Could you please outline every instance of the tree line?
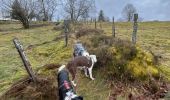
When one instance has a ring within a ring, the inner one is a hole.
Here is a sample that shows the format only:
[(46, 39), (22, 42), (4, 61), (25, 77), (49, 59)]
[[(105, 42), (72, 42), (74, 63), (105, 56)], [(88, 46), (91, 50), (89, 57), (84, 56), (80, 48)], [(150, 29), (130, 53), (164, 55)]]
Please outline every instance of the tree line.
[[(62, 9), (64, 17), (67, 19), (72, 20), (70, 21), (75, 22), (81, 19), (87, 20), (88, 18), (96, 12), (95, 1), (96, 0), (0, 0), (1, 7), (0, 7), (2, 11), (4, 11), (10, 15), (8, 16), (12, 19), (15, 19), (20, 21), (23, 25), (24, 28), (29, 28), (30, 26), (30, 22), (35, 19), (38, 21), (52, 21), (53, 17), (54, 17), (56, 12), (57, 12), (57, 7), (61, 7), (59, 8)], [(123, 18), (128, 21), (132, 21), (133, 17), (133, 14), (137, 12), (135, 7), (132, 4), (128, 4), (123, 8), (122, 12)], [(105, 16), (103, 10), (100, 10), (98, 17), (98, 21), (109, 21), (109, 17)]]
[[(119, 18), (119, 21), (127, 21), (128, 22), (133, 21), (134, 14), (138, 12), (137, 11), (134, 5), (130, 4), (126, 4), (128, 5), (125, 5), (124, 9), (123, 7), (121, 14), (122, 12), (122, 18)], [(104, 11), (102, 10), (100, 10), (98, 17), (98, 21), (109, 21), (109, 18), (108, 17), (104, 15)], [(142, 20), (141, 16), (140, 18), (140, 22)]]

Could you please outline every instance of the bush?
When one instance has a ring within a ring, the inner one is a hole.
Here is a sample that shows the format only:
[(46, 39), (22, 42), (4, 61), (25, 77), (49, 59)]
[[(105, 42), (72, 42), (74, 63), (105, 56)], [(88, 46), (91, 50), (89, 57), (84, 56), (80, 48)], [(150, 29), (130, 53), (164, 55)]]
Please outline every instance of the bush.
[(56, 27), (57, 26), (60, 25), (60, 22), (55, 22)]
[(55, 26), (53, 29), (57, 31), (65, 29), (64, 28), (64, 26), (60, 24), (60, 25)]
[[(111, 46), (113, 47), (107, 46), (109, 47), (104, 47), (104, 48), (98, 51), (97, 55), (101, 55), (98, 58), (98, 63), (103, 66), (107, 66), (108, 76), (116, 77), (118, 79), (126, 78), (131, 79), (132, 75), (131, 76), (131, 71), (129, 70), (127, 64), (128, 66), (128, 62), (134, 58), (136, 54), (136, 50), (134, 46), (133, 48), (127, 46), (127, 44), (123, 44), (122, 42), (117, 42), (113, 45), (117, 45), (115, 46)], [(121, 45), (118, 44), (120, 43)], [(128, 78), (127, 76), (128, 74)]]
[(127, 41), (123, 40), (125, 41), (118, 39), (114, 41), (114, 45), (117, 49), (122, 55), (122, 59), (123, 58), (127, 60), (131, 60), (135, 57), (136, 57), (137, 52), (136, 48), (133, 44), (132, 45), (130, 41)]
[(83, 44), (87, 47), (89, 52), (97, 55), (97, 60), (99, 61), (95, 64), (95, 68), (97, 68), (104, 67), (107, 71), (107, 78), (112, 79), (124, 80), (128, 80), (132, 81), (137, 80), (147, 80), (148, 76), (148, 72), (149, 74), (150, 72), (153, 77), (157, 77), (159, 76), (159, 72), (157, 68), (157, 67), (154, 66), (153, 61), (153, 57), (151, 53), (144, 51), (141, 48), (137, 47), (129, 42), (131, 41), (122, 40), (115, 38), (110, 37), (112, 36), (107, 36), (100, 34), (91, 36), (85, 35), (84, 37), (80, 38), (83, 42)]
[(103, 31), (98, 29), (83, 29), (79, 30), (76, 34), (76, 38), (79, 38), (85, 35), (90, 35), (103, 33)]

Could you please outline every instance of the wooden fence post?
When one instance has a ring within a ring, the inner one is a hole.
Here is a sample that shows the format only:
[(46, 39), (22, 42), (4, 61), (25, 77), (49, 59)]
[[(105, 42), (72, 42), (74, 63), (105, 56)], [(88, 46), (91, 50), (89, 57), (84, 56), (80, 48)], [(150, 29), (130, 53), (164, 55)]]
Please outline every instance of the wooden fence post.
[(137, 33), (138, 23), (137, 25), (138, 14), (134, 14), (134, 23), (133, 28), (132, 39), (132, 43), (135, 44), (136, 44), (137, 38)]
[(93, 21), (93, 18), (89, 18), (91, 19), (88, 21), (90, 21), (90, 25), (92, 25)]
[(16, 48), (17, 49), (20, 56), (24, 65), (26, 70), (29, 75), (29, 76), (33, 82), (36, 82), (36, 78), (32, 69), (31, 70), (31, 65), (27, 58), (22, 45), (21, 44), (18, 39), (13, 39), (13, 42)]
[(97, 29), (97, 25), (96, 18), (95, 19), (95, 29)]
[(102, 29), (102, 21), (98, 22), (100, 23), (100, 29)]
[(115, 36), (115, 27), (114, 18), (113, 16), (112, 28), (112, 34), (114, 38)]
[(68, 43), (68, 38), (69, 26), (68, 27), (69, 23), (68, 20), (64, 20), (64, 27), (65, 39), (65, 47), (67, 47)]

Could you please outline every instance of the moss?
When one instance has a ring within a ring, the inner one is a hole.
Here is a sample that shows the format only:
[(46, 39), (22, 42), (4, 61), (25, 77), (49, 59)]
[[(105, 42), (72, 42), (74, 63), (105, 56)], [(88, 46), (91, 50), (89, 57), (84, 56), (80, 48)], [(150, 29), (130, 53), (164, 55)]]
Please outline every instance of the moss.
[(132, 72), (134, 76), (134, 77), (141, 78), (141, 79), (145, 78), (146, 78), (146, 80), (149, 75), (149, 73), (153, 76), (159, 76), (159, 69), (155, 66), (153, 65), (152, 58), (153, 58), (152, 54), (148, 53), (150, 52), (142, 51), (143, 50), (138, 47), (138, 51), (137, 55), (135, 59), (129, 62), (128, 67), (129, 69), (130, 67), (130, 71), (132, 68)]

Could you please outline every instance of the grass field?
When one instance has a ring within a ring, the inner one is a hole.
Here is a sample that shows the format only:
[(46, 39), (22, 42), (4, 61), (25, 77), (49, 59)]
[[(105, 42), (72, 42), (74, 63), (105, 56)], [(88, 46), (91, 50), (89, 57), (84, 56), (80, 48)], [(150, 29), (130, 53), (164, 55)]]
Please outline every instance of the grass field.
[[(30, 50), (26, 50), (28, 57), (33, 68), (34, 69), (40, 68), (44, 65), (50, 63), (56, 63), (65, 64), (68, 60), (72, 58), (72, 43), (71, 39), (68, 47), (64, 48), (64, 39), (57, 41), (52, 41), (55, 38), (60, 35), (61, 31), (57, 31), (53, 30), (54, 24), (49, 24), (44, 26), (31, 28), (31, 29), (24, 30), (20, 24), (13, 24), (15, 23), (9, 24), (0, 24), (0, 94), (4, 93), (12, 84), (12, 83), (17, 81), (28, 74), (25, 71), (19, 56), (13, 44), (12, 39), (16, 37), (20, 40), (24, 47), (25, 48), (31, 45), (40, 44), (42, 45), (37, 46)], [(170, 79), (170, 22), (143, 22), (139, 24), (138, 35), (137, 41), (137, 45), (141, 46), (142, 48), (147, 50), (149, 49), (153, 51), (157, 55), (161, 55), (161, 66), (167, 77)], [(83, 74), (80, 75), (78, 79), (79, 86), (78, 93), (84, 96), (86, 100), (90, 100), (91, 97), (94, 100), (108, 100), (108, 96), (110, 91), (105, 81), (102, 77), (102, 73), (95, 71), (96, 81), (89, 81), (89, 79), (85, 78)], [(123, 39), (131, 40), (132, 27), (132, 23), (126, 23), (120, 22), (122, 23), (116, 23), (116, 37)], [(111, 30), (111, 23), (102, 23), (102, 28), (107, 35), (111, 35), (112, 31)], [(51, 41), (53, 42), (45, 44), (41, 44), (47, 41)], [(94, 28), (94, 25), (89, 26)]]
[[(137, 41), (137, 45), (141, 47), (145, 50), (150, 50), (156, 55), (158, 55), (162, 57), (160, 60), (162, 69), (165, 73), (169, 81), (170, 79), (170, 43), (170, 22), (140, 22), (142, 23), (138, 23)], [(133, 31), (133, 25), (132, 23), (122, 22), (118, 22), (120, 23), (115, 23), (116, 31), (116, 37), (121, 38), (119, 39), (124, 39), (131, 40), (131, 35)], [(112, 35), (112, 23), (102, 23), (101, 28), (99, 23), (98, 25), (97, 23), (97, 28), (103, 29), (107, 35)], [(94, 24), (91, 24), (90, 27), (94, 27)]]

